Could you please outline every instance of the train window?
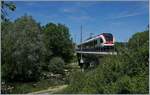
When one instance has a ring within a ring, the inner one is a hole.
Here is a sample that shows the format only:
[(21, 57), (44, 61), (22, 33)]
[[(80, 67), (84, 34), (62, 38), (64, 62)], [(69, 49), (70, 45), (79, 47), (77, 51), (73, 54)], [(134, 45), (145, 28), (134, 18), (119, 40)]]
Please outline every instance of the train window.
[(101, 43), (100, 42), (99, 38), (98, 40), (97, 38), (97, 44)]
[(103, 43), (103, 41), (100, 37), (100, 43)]
[(100, 39), (97, 39), (96, 43), (99, 44), (99, 43), (103, 43), (103, 41), (100, 37)]
[(106, 41), (112, 41), (113, 39), (113, 38), (112, 34), (108, 33), (103, 33), (104, 37), (105, 37)]
[(97, 44), (97, 41), (95, 39), (95, 44)]
[(94, 47), (96, 47), (97, 43), (96, 39), (95, 41), (94, 39)]

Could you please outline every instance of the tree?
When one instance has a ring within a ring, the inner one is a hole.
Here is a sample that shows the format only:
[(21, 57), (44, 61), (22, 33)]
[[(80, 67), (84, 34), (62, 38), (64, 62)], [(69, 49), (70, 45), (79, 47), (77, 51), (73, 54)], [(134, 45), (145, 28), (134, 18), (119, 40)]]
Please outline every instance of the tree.
[(147, 29), (146, 31), (142, 32), (139, 32), (133, 35), (131, 39), (129, 39), (128, 47), (132, 50), (135, 50), (135, 52), (138, 48), (143, 47), (144, 42), (145, 43), (148, 43), (149, 35), (148, 37), (149, 33)]
[(148, 30), (146, 31), (137, 33), (133, 35), (131, 39), (130, 39), (128, 44), (129, 48), (130, 56), (129, 60), (130, 60), (129, 62), (133, 64), (128, 64), (126, 67), (127, 71), (130, 76), (140, 75), (144, 73), (145, 73), (145, 75), (146, 77), (148, 73), (149, 57), (149, 32)]
[[(72, 42), (70, 39), (69, 29), (65, 26), (60, 24), (57, 25), (52, 23), (50, 23), (48, 24), (43, 27), (44, 37), (44, 42), (47, 49), (47, 51), (52, 51), (52, 56), (58, 56), (62, 58), (65, 62), (69, 62), (72, 59), (73, 55), (73, 50), (74, 50)], [(49, 57), (50, 57), (48, 54), (46, 58), (48, 63), (49, 59), (50, 61)]]
[[(11, 67), (10, 69), (9, 67), (12, 61), (11, 54), (12, 54), (14, 41), (11, 39), (13, 39), (12, 34), (13, 30), (12, 32), (13, 26), (13, 22), (7, 21), (6, 22), (2, 22), (2, 30), (1, 35), (2, 33), (1, 42), (1, 47), (2, 61), (1, 60), (2, 64), (1, 67), (2, 65), (2, 71), (1, 69), (2, 73), (2, 81), (4, 77), (4, 80), (8, 79), (6, 77), (7, 75), (8, 77), (11, 71)], [(10, 72), (7, 72), (8, 70)], [(5, 71), (6, 69), (7, 71)]]
[[(5, 80), (10, 81), (25, 81), (38, 80), (40, 76), (41, 70), (42, 59), (45, 51), (42, 39), (41, 28), (31, 16), (22, 16), (22, 17), (18, 19), (11, 25), (11, 23), (6, 26), (2, 27), (2, 35), (3, 33), (2, 40), (2, 76)], [(10, 26), (10, 28), (5, 28), (8, 26)], [(8, 32), (4, 34), (3, 34), (4, 32)]]

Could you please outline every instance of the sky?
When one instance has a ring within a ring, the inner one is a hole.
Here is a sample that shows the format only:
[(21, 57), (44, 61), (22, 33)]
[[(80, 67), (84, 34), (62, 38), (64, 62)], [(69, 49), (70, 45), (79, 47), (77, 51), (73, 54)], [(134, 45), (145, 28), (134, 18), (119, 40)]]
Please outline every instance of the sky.
[(79, 1), (61, 1), (63, 2), (57, 1), (15, 1), (16, 6), (16, 10), (14, 12), (10, 12), (8, 13), (9, 19), (14, 20), (26, 14), (32, 16), (37, 22), (41, 24), (41, 26), (51, 22), (57, 24), (59, 23), (64, 24), (69, 28), (71, 36), (72, 37), (74, 42), (79, 43), (80, 43), (80, 28), (82, 24), (83, 37), (83, 40), (87, 39), (90, 35), (91, 32), (93, 35), (97, 35), (103, 33), (112, 33), (116, 40), (120, 42), (127, 41), (134, 33), (144, 31), (146, 28), (149, 22), (149, 6), (147, 1), (85, 1), (87, 2)]

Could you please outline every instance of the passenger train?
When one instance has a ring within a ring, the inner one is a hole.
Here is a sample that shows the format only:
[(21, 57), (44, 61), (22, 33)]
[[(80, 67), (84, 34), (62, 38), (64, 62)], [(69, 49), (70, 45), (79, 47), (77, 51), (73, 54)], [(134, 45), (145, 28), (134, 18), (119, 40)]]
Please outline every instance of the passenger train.
[(115, 39), (111, 33), (103, 33), (99, 35), (98, 35), (87, 40), (78, 45), (78, 50), (87, 51), (110, 51), (114, 49), (114, 47)]

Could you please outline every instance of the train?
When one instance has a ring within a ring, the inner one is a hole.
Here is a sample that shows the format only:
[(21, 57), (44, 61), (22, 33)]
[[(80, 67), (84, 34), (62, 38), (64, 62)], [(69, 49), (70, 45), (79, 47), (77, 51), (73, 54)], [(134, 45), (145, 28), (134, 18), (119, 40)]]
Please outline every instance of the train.
[(115, 40), (114, 36), (110, 33), (104, 33), (100, 34), (94, 37), (92, 37), (89, 39), (85, 40), (85, 41), (78, 45), (77, 44), (78, 50), (83, 51), (110, 51), (114, 50), (114, 46)]

